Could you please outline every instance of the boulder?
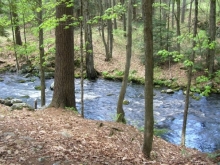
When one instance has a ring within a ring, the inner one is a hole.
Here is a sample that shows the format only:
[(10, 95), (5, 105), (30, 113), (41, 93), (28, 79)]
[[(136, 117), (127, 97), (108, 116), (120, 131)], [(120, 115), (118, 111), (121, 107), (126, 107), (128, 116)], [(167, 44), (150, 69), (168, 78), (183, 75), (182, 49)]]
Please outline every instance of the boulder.
[(173, 94), (175, 92), (171, 89), (167, 89), (166, 92), (168, 94)]
[(18, 99), (12, 99), (11, 102), (11, 104), (20, 103), (22, 103), (22, 100)]
[(29, 110), (33, 110), (35, 109), (26, 103), (16, 103), (11, 106), (11, 110), (22, 110), (23, 108), (27, 108)]

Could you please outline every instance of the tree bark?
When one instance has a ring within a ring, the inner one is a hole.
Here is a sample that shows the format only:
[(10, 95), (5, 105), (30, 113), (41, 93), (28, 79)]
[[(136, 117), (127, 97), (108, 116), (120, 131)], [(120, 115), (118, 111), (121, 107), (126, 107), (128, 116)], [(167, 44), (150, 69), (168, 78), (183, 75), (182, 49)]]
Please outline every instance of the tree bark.
[[(56, 26), (55, 33), (55, 40), (56, 38), (55, 44), (56, 46), (55, 65), (54, 94), (50, 106), (57, 108), (61, 108), (70, 107), (76, 108), (75, 101), (75, 94), (74, 73), (74, 46), (73, 41), (74, 43), (73, 34), (73, 27), (68, 24), (72, 23), (72, 19), (68, 18), (68, 19), (64, 21), (60, 21), (58, 26)], [(67, 8), (66, 3), (71, 3), (71, 0), (63, 2), (60, 2), (56, 7), (56, 19), (59, 19), (58, 20), (64, 16), (62, 15), (67, 15), (68, 17), (72, 17), (73, 13), (73, 7), (68, 7)]]
[[(213, 44), (214, 41), (215, 43), (216, 31), (216, 0), (210, 0), (210, 8), (209, 25), (209, 44)], [(214, 48), (209, 46), (208, 50), (207, 61), (208, 61), (207, 66), (209, 67), (207, 67), (209, 71), (209, 75), (211, 76), (213, 74), (214, 70), (214, 66), (215, 52), (215, 48), (216, 50), (215, 46)]]
[(97, 77), (97, 73), (94, 67), (93, 49), (92, 35), (92, 31), (91, 24), (88, 23), (89, 19), (90, 21), (89, 7), (89, 3), (88, 1), (84, 1), (83, 9), (84, 27), (84, 33), (85, 41), (86, 57), (86, 70), (87, 78), (90, 80), (95, 80)]
[[(177, 36), (178, 38), (181, 34), (180, 29), (180, 0), (177, 0), (177, 13), (176, 18), (177, 32)], [(180, 54), (180, 43), (177, 38), (177, 50)]]
[(130, 68), (130, 64), (132, 52), (132, 3), (131, 1), (133, 0), (129, 0), (128, 4), (127, 19), (127, 26), (128, 28), (127, 33), (127, 37), (126, 54), (126, 59), (125, 70), (124, 74), (121, 88), (120, 93), (118, 100), (117, 107), (117, 122), (119, 122), (126, 123), (125, 114), (123, 108), (123, 103), (126, 91), (128, 80), (129, 72)]
[(150, 157), (150, 154), (152, 149), (154, 124), (153, 107), (153, 36), (152, 19), (152, 15), (153, 7), (152, 9), (153, 0), (142, 0), (142, 8), (144, 24), (144, 36), (145, 60), (146, 58), (145, 65), (145, 115), (144, 136), (143, 153), (146, 157)]
[[(83, 64), (84, 62), (83, 57), (84, 59), (83, 52), (83, 22), (81, 19), (80, 24), (80, 45), (81, 61), (80, 63), (81, 67), (81, 115), (84, 119), (84, 83), (83, 68)], [(83, 0), (80, 0), (80, 14), (82, 18), (83, 16)]]
[[(44, 37), (43, 30), (40, 26), (43, 22), (43, 13), (42, 9), (38, 12), (38, 19), (39, 35), (39, 44), (40, 60), (40, 72), (41, 88), (41, 106), (44, 106), (46, 101), (45, 94), (45, 80), (44, 63), (44, 45), (43, 47), (44, 42), (42, 41), (44, 41)], [(40, 8), (42, 8), (42, 4), (42, 0), (38, 0), (39, 9)]]
[(186, 4), (186, 0), (183, 0), (182, 6), (181, 17), (181, 23), (184, 23), (185, 18)]
[[(188, 113), (189, 101), (190, 89), (191, 85), (192, 73), (193, 66), (192, 65), (188, 67), (187, 86), (185, 102), (184, 115), (183, 119), (183, 123), (181, 139), (181, 145), (184, 146), (185, 146), (185, 139), (186, 131), (187, 119)], [(197, 28), (198, 12), (198, 0), (195, 0), (195, 19), (194, 23), (193, 38), (195, 38), (197, 34)], [(192, 46), (193, 52), (190, 58), (191, 61), (194, 62), (195, 53), (194, 49), (196, 45), (196, 41), (194, 40), (193, 39), (193, 44)]]

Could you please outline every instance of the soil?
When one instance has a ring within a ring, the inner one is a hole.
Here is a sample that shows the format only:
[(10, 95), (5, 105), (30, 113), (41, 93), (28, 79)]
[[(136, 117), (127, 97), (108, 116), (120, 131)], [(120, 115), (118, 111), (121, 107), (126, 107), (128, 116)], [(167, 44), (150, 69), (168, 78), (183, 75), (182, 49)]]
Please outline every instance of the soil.
[[(145, 158), (142, 153), (143, 137), (143, 133), (132, 126), (122, 124), (113, 122), (100, 121), (84, 119), (77, 113), (66, 109), (61, 109), (47, 108), (43, 110), (29, 111), (25, 109), (11, 111), (10, 108), (0, 104), (0, 164), (5, 165), (31, 165), (29, 164), (38, 165), (82, 165), (80, 164), (87, 165), (118, 165), (165, 164), (196, 164), (200, 165), (215, 164), (220, 161), (216, 155), (212, 154), (213, 158), (212, 159), (206, 154), (193, 149), (183, 147), (169, 143), (159, 137), (154, 136), (152, 152), (150, 158)], [(118, 58), (114, 58), (109, 62), (104, 62), (104, 57), (100, 55), (100, 58), (97, 54), (95, 61), (96, 61), (96, 67), (99, 71), (121, 69), (124, 58), (121, 58), (119, 63)], [(132, 64), (141, 76), (143, 73), (143, 67), (136, 58), (132, 63)], [(4, 67), (8, 64), (14, 64), (14, 58), (0, 58), (1, 62), (0, 67)]]

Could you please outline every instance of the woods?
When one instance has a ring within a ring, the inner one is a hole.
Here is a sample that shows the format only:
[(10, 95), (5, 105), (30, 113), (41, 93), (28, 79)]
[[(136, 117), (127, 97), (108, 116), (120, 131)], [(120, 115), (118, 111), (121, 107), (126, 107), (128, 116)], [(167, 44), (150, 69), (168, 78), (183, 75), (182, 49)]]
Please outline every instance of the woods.
[[(2, 47), (0, 51), (5, 52), (10, 51), (15, 59), (16, 73), (22, 73), (22, 66), (28, 63), (39, 69), (34, 75), (39, 76), (41, 80), (41, 106), (46, 105), (45, 90), (45, 78), (47, 72), (54, 72), (54, 90), (52, 100), (47, 106), (50, 108), (70, 108), (78, 111), (75, 94), (78, 89), (75, 89), (75, 78), (81, 77), (81, 100), (80, 105), (82, 118), (86, 109), (84, 105), (84, 80), (95, 81), (100, 78), (122, 81), (120, 92), (117, 95), (118, 102), (115, 111), (117, 122), (126, 123), (126, 114), (123, 108), (125, 104), (126, 89), (129, 84), (136, 83), (145, 85), (144, 93), (145, 107), (144, 130), (143, 137), (142, 152), (147, 159), (151, 157), (155, 126), (154, 113), (154, 86), (167, 87), (175, 91), (182, 90), (185, 94), (185, 107), (183, 110), (183, 121), (181, 145), (185, 147), (185, 140), (187, 125), (188, 106), (190, 103), (190, 97), (198, 100), (213, 93), (220, 94), (220, 58), (219, 53), (220, 51), (218, 34), (219, 30), (219, 5), (218, 1), (212, 0), (208, 1), (188, 0), (151, 0), (147, 1), (135, 0), (101, 0), (77, 1), (67, 0), (63, 1), (47, 0), (33, 0), (29, 1), (25, 0), (18, 0), (14, 1), (6, 0), (0, 0), (0, 35), (6, 39), (3, 43), (7, 43), (7, 47)], [(139, 61), (135, 61), (136, 67), (142, 66), (144, 70), (137, 71), (131, 64), (134, 56)], [(114, 69), (103, 70), (108, 65), (114, 65), (114, 60), (120, 63), (120, 66), (114, 66)], [(114, 57), (116, 53), (121, 55), (125, 60), (124, 64)], [(101, 58), (96, 61), (95, 55), (101, 54)], [(102, 60), (102, 66), (98, 66), (98, 60)], [(177, 73), (183, 70), (184, 76)], [(164, 74), (164, 70), (168, 71)]]

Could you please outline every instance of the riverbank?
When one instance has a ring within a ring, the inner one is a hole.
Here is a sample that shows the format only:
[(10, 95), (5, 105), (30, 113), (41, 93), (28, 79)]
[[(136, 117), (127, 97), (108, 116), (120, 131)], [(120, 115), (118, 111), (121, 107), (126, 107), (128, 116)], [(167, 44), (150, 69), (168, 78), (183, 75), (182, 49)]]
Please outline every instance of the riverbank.
[(125, 165), (134, 164), (213, 164), (207, 155), (193, 149), (185, 148), (169, 143), (158, 137), (154, 137), (153, 150), (152, 149), (151, 159), (145, 159), (141, 151), (141, 149), (143, 138), (143, 134), (134, 127), (113, 122), (108, 122), (83, 119), (76, 113), (70, 110), (56, 109), (48, 109), (37, 111), (20, 110), (10, 111), (7, 107), (0, 105), (0, 128), (1, 132), (0, 147), (0, 153), (1, 155), (0, 164), (42, 164), (46, 165), (53, 164), (127, 164)]

